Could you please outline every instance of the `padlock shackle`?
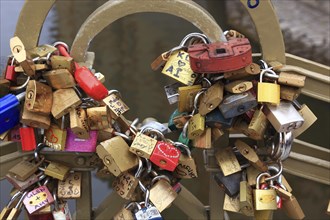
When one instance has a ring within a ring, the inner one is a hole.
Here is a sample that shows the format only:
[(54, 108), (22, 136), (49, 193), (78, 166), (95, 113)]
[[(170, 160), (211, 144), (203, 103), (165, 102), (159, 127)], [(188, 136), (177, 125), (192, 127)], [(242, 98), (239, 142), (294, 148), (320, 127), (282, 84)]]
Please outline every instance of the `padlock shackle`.
[(158, 181), (162, 179), (166, 180), (170, 185), (171, 181), (168, 176), (164, 175), (160, 175), (155, 177), (154, 177), (151, 182), (151, 185), (153, 185)]
[(267, 172), (263, 172), (259, 174), (256, 178), (256, 189), (260, 189), (260, 182), (262, 177), (265, 176), (271, 177), (271, 175)]
[(188, 146), (180, 142), (174, 142), (174, 146), (178, 148), (182, 149), (186, 152), (188, 157), (191, 158), (191, 152)]

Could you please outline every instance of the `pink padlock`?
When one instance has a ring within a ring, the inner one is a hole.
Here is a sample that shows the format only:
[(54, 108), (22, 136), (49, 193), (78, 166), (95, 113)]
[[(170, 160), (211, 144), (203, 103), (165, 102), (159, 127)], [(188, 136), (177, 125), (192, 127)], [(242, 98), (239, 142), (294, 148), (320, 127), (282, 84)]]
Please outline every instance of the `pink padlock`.
[(30, 215), (31, 214), (48, 205), (54, 202), (53, 196), (51, 194), (46, 186), (41, 186), (29, 192), (25, 197), (23, 201), (24, 205)]
[(65, 151), (84, 152), (94, 152), (96, 151), (97, 137), (97, 131), (95, 131), (93, 130), (89, 132), (89, 139), (81, 139), (76, 136), (72, 131), (71, 129), (67, 129), (67, 135), (66, 146)]

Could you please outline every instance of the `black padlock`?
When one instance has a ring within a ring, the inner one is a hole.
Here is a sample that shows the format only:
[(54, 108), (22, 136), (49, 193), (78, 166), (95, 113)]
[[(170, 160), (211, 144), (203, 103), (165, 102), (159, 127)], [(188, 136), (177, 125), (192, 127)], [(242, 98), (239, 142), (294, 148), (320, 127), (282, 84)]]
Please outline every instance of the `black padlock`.
[(219, 173), (214, 174), (214, 178), (217, 183), (220, 187), (224, 189), (225, 193), (229, 196), (232, 197), (238, 194), (240, 189), (240, 182), (242, 174), (241, 172), (237, 172), (233, 174), (226, 176), (225, 177), (222, 171), (218, 172)]
[(228, 118), (226, 119), (221, 112), (219, 108), (217, 108), (205, 115), (205, 122), (206, 126), (213, 128), (214, 127), (222, 129), (220, 128), (222, 128), (226, 129), (232, 127), (234, 119), (235, 118)]

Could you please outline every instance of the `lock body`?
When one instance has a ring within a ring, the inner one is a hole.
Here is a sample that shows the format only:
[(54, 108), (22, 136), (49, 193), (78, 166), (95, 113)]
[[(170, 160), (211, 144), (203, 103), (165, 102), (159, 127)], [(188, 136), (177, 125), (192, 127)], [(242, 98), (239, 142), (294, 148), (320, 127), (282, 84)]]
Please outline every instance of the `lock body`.
[(34, 112), (29, 111), (24, 105), (20, 122), (30, 127), (45, 129), (47, 129), (49, 128), (51, 124), (50, 120), (50, 116), (48, 115), (39, 114)]
[(51, 87), (47, 85), (34, 80), (30, 80), (27, 86), (26, 90), (25, 101), (25, 105), (28, 110), (36, 113), (48, 115), (51, 111), (52, 106), (53, 102), (52, 88)]
[(91, 136), (89, 136), (89, 131), (90, 129), (88, 125), (88, 121), (87, 114), (85, 110), (86, 109), (79, 108), (71, 110), (70, 113), (70, 126), (71, 130), (78, 138), (83, 139), (87, 139)]
[(87, 108), (88, 124), (89, 128), (92, 130), (100, 130), (105, 129), (110, 127), (111, 119), (109, 110), (107, 106), (103, 106), (101, 107), (97, 107)]
[(241, 174), (240, 172), (236, 173), (226, 176), (224, 176), (223, 172), (220, 171), (215, 174), (214, 173), (214, 178), (217, 183), (220, 187), (224, 189), (225, 193), (229, 196), (232, 197), (238, 194), (240, 189), (240, 184)]
[(33, 151), (36, 147), (36, 140), (34, 130), (32, 127), (21, 127), (19, 130), (20, 138), (21, 136), (22, 151)]
[(52, 69), (66, 69), (71, 73), (73, 74), (75, 69), (75, 67), (74, 63), (73, 58), (69, 57), (54, 55), (50, 57), (50, 60)]
[(46, 168), (44, 172), (46, 174), (44, 175), (50, 176), (54, 178), (58, 179), (62, 181), (69, 175), (70, 167), (69, 167), (57, 162), (53, 162), (53, 160)]
[(20, 114), (19, 109), (19, 102), (15, 95), (9, 94), (0, 99), (0, 105), (1, 103), (0, 110), (0, 125), (1, 123), (0, 130), (0, 134), (1, 134), (10, 129), (16, 126), (19, 122), (19, 118)]
[(135, 178), (135, 176), (127, 172), (125, 172), (116, 177), (116, 178), (113, 182), (112, 186), (115, 191), (123, 198), (128, 200), (132, 200), (136, 199), (134, 197), (135, 190), (139, 183), (139, 179)]
[(150, 192), (150, 200), (155, 206), (159, 212), (161, 212), (170, 206), (177, 196), (177, 194), (170, 184), (165, 180), (161, 179), (160, 179), (151, 187)]
[(205, 116), (205, 125), (212, 128), (220, 128), (226, 129), (232, 127), (234, 119), (235, 118), (225, 118), (218, 107)]
[(194, 99), (197, 93), (202, 89), (201, 85), (192, 85), (194, 86), (189, 86), (179, 87), (178, 89), (179, 97), (178, 104), (178, 108), (179, 112), (190, 112), (193, 110), (194, 106)]
[(277, 197), (276, 191), (273, 189), (256, 189), (253, 191), (254, 199), (254, 206), (256, 210), (276, 210), (277, 208), (276, 195)]
[(81, 99), (78, 96), (74, 90), (75, 89), (70, 88), (68, 89), (62, 89), (56, 90), (53, 94), (53, 104), (51, 110), (52, 115), (57, 119), (68, 113), (82, 103)]
[(174, 171), (179, 162), (179, 160), (181, 153), (178, 149), (171, 144), (167, 142), (162, 141), (158, 141), (156, 144), (154, 149), (150, 157), (150, 161), (157, 165), (159, 167), (166, 170), (170, 171)]
[(45, 79), (50, 86), (55, 89), (60, 89), (71, 88), (75, 86), (76, 84), (74, 79), (71, 73), (66, 69), (56, 69), (47, 72), (43, 74), (44, 79)]
[(258, 102), (264, 103), (263, 102), (269, 103), (276, 104), (276, 105), (280, 103), (280, 85), (278, 84), (272, 83), (258, 82), (258, 87), (257, 96)]
[(120, 98), (117, 94), (113, 93), (103, 99), (103, 103), (105, 103), (109, 108), (111, 113), (111, 117), (115, 119), (116, 119), (129, 110), (129, 108)]
[(173, 173), (174, 176), (180, 178), (186, 179), (195, 178), (198, 176), (197, 171), (197, 167), (194, 159), (193, 158), (183, 154), (181, 154), (179, 160), (179, 162)]
[(67, 133), (66, 129), (61, 129), (57, 126), (56, 125), (52, 125), (50, 128), (45, 131), (44, 139), (44, 143), (48, 146), (56, 150), (63, 150), (65, 149), (67, 137)]
[(219, 106), (223, 99), (223, 93), (224, 87), (222, 83), (219, 82), (214, 84), (211, 87), (207, 89), (203, 95), (200, 100), (199, 109), (199, 113), (204, 116)]
[(138, 156), (148, 159), (149, 159), (158, 141), (142, 133), (138, 132), (131, 145), (129, 149), (129, 151), (137, 155)]
[(54, 202), (53, 196), (51, 194), (46, 186), (41, 186), (29, 192), (23, 200), (25, 207), (29, 214), (31, 214)]
[(188, 50), (190, 62), (191, 67), (194, 72), (199, 73), (216, 73), (232, 71), (240, 69), (252, 63), (252, 53), (251, 46), (247, 38), (237, 38), (229, 40), (228, 42), (217, 42), (209, 44), (197, 44), (189, 46)]
[(67, 134), (66, 145), (65, 151), (78, 152), (94, 152), (96, 151), (97, 137), (97, 131), (89, 131), (89, 138), (85, 139), (82, 139), (77, 136), (73, 133), (71, 129), (67, 129)]
[(71, 199), (80, 198), (81, 196), (81, 185), (82, 173), (79, 172), (69, 173), (66, 179), (62, 181), (58, 181), (57, 192), (57, 197), (61, 199)]
[(194, 115), (189, 121), (188, 128), (188, 138), (192, 140), (197, 138), (198, 136), (202, 135), (205, 129), (205, 117), (198, 113), (199, 114)]

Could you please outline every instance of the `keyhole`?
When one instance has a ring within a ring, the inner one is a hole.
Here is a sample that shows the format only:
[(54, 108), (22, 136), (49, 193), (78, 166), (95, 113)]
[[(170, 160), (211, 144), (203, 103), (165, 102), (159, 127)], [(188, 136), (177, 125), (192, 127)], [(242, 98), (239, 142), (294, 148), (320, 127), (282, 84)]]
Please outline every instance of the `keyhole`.
[(162, 165), (166, 165), (167, 161), (163, 160), (160, 160), (160, 164)]
[(246, 90), (246, 86), (244, 83), (242, 86), (241, 84), (238, 88), (239, 91), (244, 92)]
[(20, 52), (22, 49), (22, 47), (18, 45), (17, 47), (16, 45), (13, 49), (14, 52), (16, 53), (20, 53)]
[(246, 154), (250, 153), (249, 152), (249, 150), (248, 149), (244, 149), (243, 153)]
[(30, 99), (33, 97), (34, 92), (33, 91), (29, 91), (27, 95), (27, 98)]
[(209, 109), (213, 109), (213, 104), (209, 104), (208, 107)]

